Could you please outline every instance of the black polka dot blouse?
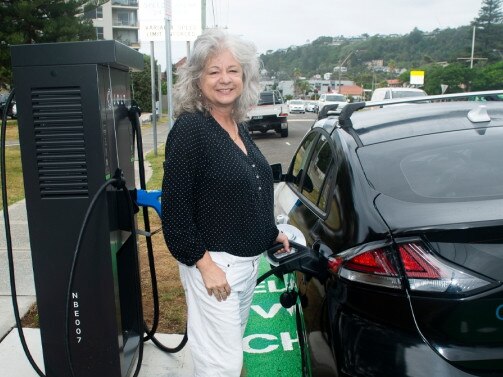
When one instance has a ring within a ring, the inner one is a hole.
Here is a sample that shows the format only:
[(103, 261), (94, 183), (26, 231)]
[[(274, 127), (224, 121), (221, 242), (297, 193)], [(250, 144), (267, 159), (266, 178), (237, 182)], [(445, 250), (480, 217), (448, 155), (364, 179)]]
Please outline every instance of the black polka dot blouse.
[(254, 256), (263, 252), (275, 242), (278, 232), (274, 219), (272, 174), (269, 164), (251, 138), (244, 124), (239, 126), (239, 134), (247, 150), (247, 155), (234, 143), (229, 135), (211, 116), (200, 113), (185, 113), (178, 118), (168, 136), (166, 144), (161, 204), (163, 233), (169, 250), (178, 261), (187, 265), (194, 265), (206, 251), (223, 251), (238, 256)]

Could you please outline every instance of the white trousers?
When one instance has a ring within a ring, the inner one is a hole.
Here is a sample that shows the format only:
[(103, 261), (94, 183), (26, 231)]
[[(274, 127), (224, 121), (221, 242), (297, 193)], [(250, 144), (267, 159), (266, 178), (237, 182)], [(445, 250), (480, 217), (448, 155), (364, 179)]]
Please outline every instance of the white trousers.
[(226, 274), (227, 280), (231, 288), (231, 293), (225, 301), (218, 301), (214, 295), (210, 296), (205, 287), (199, 270), (194, 266), (189, 266), (179, 263), (180, 278), (185, 291), (188, 310), (187, 330), (188, 334), (188, 344), (190, 348), (193, 360), (195, 377), (240, 377), (243, 360), (242, 339), (247, 323), (257, 277), (259, 257), (239, 257), (223, 252), (210, 252), (211, 258)]

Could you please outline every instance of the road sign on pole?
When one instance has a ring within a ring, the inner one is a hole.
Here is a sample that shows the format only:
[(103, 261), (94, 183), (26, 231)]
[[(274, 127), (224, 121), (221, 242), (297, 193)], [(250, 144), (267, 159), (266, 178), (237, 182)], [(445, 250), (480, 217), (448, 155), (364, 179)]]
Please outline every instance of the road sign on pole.
[(410, 84), (413, 85), (424, 85), (424, 71), (411, 71), (410, 74)]
[(165, 36), (164, 29), (165, 25), (164, 24), (165, 4), (157, 0), (142, 0), (141, 4), (138, 11), (139, 15), (138, 15), (140, 23), (139, 34), (139, 40), (145, 42), (160, 41), (164, 41)]
[(172, 6), (172, 11), (173, 19), (171, 33), (171, 39), (174, 41), (194, 41), (201, 33), (201, 0), (171, 0)]

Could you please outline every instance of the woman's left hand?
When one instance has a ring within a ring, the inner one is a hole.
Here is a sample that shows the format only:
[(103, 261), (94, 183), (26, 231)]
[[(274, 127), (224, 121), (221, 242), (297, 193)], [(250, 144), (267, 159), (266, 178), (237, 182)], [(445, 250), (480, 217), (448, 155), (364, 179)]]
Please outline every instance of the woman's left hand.
[(290, 251), (290, 246), (288, 237), (284, 233), (280, 232), (279, 232), (277, 237), (276, 239), (276, 243), (282, 243), (284, 251)]

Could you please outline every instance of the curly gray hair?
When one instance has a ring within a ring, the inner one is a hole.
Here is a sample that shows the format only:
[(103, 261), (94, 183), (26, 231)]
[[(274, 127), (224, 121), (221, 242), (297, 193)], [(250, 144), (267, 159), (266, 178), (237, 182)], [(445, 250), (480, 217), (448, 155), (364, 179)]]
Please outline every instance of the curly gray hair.
[(198, 84), (207, 60), (213, 57), (222, 51), (228, 50), (240, 64), (243, 71), (243, 90), (241, 95), (234, 104), (233, 118), (238, 123), (244, 121), (248, 110), (257, 104), (260, 92), (259, 73), (261, 62), (258, 57), (256, 48), (253, 43), (244, 40), (237, 36), (228, 34), (219, 29), (207, 29), (196, 39), (189, 60), (177, 69), (178, 80), (174, 86), (173, 100), (175, 118), (184, 112), (206, 111)]

